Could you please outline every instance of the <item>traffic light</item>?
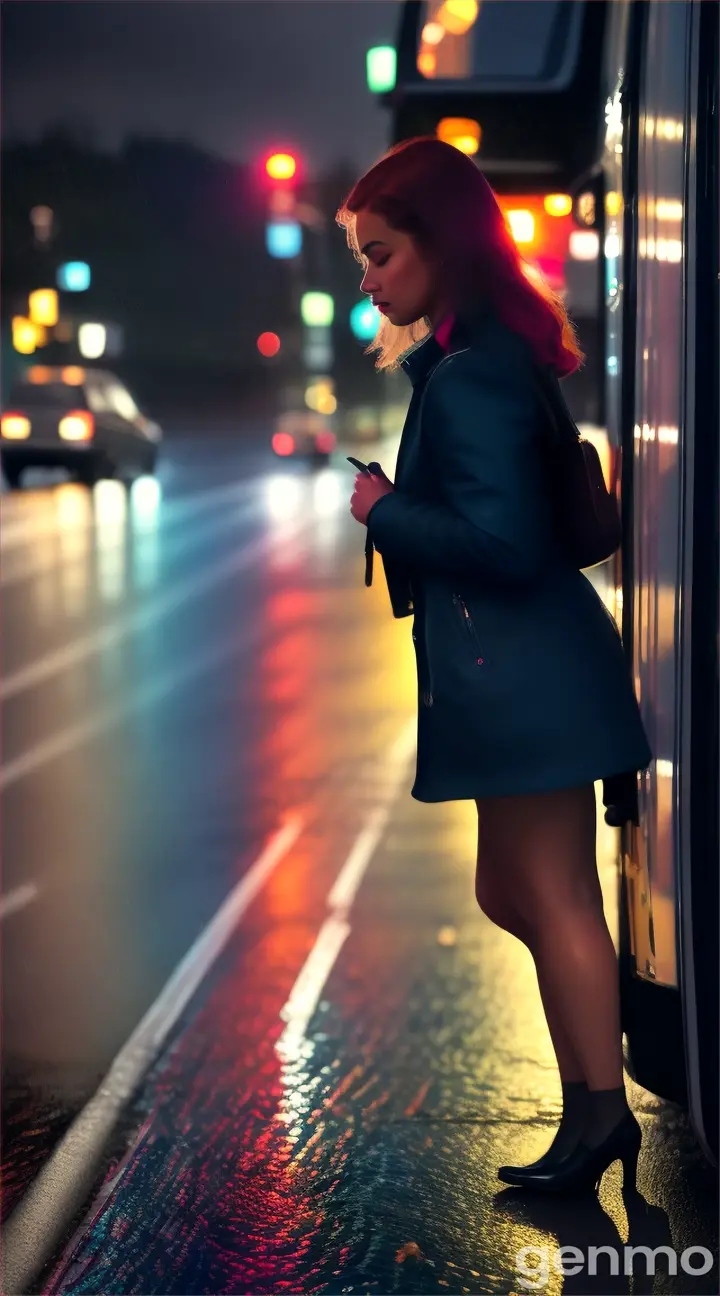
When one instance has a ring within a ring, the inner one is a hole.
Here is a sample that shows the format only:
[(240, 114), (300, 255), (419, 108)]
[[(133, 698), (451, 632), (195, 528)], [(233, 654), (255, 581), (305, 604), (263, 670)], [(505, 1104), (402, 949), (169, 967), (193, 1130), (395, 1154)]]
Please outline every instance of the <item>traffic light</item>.
[(302, 249), (302, 226), (296, 221), (283, 220), (281, 221), (273, 220), (266, 225), (266, 245), (268, 253), (276, 259), (291, 259), (299, 255)]
[(311, 291), (303, 294), (300, 305), (301, 315), (304, 324), (309, 327), (328, 327), (333, 324), (334, 312), (334, 300), (331, 295), (323, 292)]
[(388, 93), (394, 89), (396, 83), (397, 69), (397, 59), (396, 50), (390, 46), (378, 46), (367, 51), (366, 60), (366, 73), (368, 89), (374, 94)]
[(91, 279), (91, 271), (89, 265), (84, 262), (69, 262), (60, 266), (57, 273), (57, 284), (60, 289), (67, 292), (84, 292), (90, 287)]
[(381, 319), (380, 312), (368, 299), (357, 303), (350, 312), (350, 327), (356, 339), (361, 342), (371, 341), (377, 332)]
[(259, 335), (256, 344), (258, 350), (263, 357), (267, 358), (271, 358), (279, 353), (281, 346), (281, 342), (279, 336), (273, 332), (267, 331)]
[(275, 183), (286, 183), (294, 181), (297, 177), (298, 167), (297, 159), (293, 154), (285, 152), (278, 152), (270, 155), (265, 161), (265, 171), (268, 178)]

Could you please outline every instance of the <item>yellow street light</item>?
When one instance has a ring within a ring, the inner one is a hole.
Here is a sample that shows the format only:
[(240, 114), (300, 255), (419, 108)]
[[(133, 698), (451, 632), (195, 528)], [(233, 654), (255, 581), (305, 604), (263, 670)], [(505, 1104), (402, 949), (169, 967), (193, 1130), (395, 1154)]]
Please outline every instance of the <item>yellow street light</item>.
[(12, 343), (15, 351), (23, 355), (32, 355), (37, 347), (37, 330), (32, 320), (17, 316), (12, 319)]
[(35, 324), (47, 327), (54, 327), (58, 321), (59, 315), (58, 292), (53, 289), (41, 289), (29, 294), (29, 312), (30, 320)]

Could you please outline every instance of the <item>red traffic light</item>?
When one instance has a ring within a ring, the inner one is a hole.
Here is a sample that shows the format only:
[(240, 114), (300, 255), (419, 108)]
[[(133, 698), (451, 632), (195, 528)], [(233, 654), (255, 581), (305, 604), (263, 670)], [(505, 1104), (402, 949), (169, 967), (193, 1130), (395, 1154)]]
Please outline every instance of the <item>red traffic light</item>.
[(258, 337), (256, 345), (258, 350), (262, 356), (269, 358), (277, 355), (280, 350), (281, 342), (277, 334), (268, 331), (263, 333)]
[(297, 168), (297, 160), (292, 154), (281, 152), (270, 155), (266, 160), (265, 169), (267, 176), (274, 181), (288, 181), (296, 178)]

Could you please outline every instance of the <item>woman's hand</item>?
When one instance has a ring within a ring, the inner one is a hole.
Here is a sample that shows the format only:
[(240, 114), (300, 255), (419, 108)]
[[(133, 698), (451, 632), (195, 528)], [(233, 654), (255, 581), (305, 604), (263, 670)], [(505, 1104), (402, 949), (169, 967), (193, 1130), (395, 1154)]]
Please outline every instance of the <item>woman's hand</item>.
[(391, 482), (387, 478), (363, 473), (358, 473), (355, 479), (355, 485), (350, 507), (351, 514), (359, 523), (366, 524), (369, 512), (375, 503), (386, 494), (393, 492), (394, 488)]

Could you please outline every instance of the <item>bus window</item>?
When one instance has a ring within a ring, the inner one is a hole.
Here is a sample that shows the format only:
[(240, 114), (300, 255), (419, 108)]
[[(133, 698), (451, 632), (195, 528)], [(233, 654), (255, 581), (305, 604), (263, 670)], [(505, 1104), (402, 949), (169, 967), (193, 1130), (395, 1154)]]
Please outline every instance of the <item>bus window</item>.
[(581, 6), (569, 4), (566, 0), (513, 0), (511, 12), (513, 30), (523, 32), (523, 40), (508, 39), (508, 6), (505, 0), (485, 0), (478, 6), (475, 0), (425, 0), (418, 46), (417, 67), (420, 74), (427, 79), (442, 80), (481, 78), (485, 81), (553, 81), (565, 64), (570, 46), (577, 31), (577, 11)]

